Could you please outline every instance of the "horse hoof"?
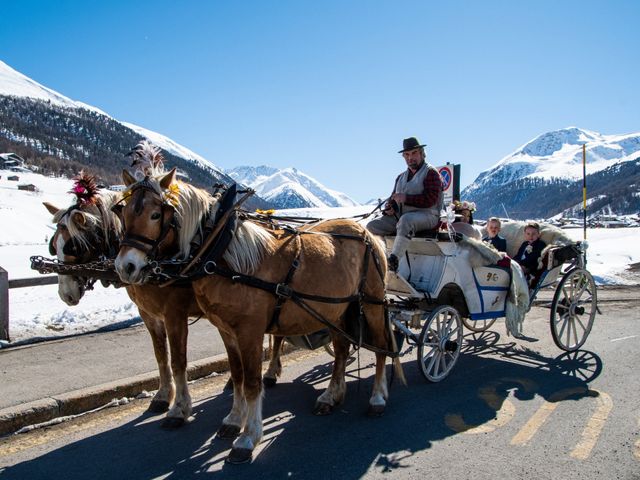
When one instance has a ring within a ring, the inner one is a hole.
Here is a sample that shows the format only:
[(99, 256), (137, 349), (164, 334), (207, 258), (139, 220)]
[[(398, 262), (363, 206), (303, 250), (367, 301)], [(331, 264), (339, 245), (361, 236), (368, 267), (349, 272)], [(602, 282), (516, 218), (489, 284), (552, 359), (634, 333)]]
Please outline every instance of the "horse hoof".
[(233, 381), (230, 377), (223, 388), (223, 391), (226, 391), (233, 390)]
[(327, 403), (319, 402), (317, 402), (314, 409), (313, 414), (319, 416), (323, 416), (331, 414), (333, 409), (333, 406)]
[(233, 439), (237, 437), (240, 433), (240, 427), (233, 425), (227, 425), (223, 424), (217, 432), (216, 437), (223, 439)]
[(166, 417), (163, 422), (162, 421), (161, 427), (165, 429), (175, 429), (179, 428), (183, 426), (185, 422), (184, 418), (180, 417)]
[(367, 410), (367, 415), (370, 417), (380, 417), (384, 414), (385, 406), (383, 405), (369, 405), (368, 412)]
[(263, 379), (263, 384), (265, 388), (271, 388), (275, 386), (277, 382), (277, 378), (265, 377)]
[(150, 403), (149, 407), (147, 408), (147, 412), (154, 413), (163, 413), (169, 410), (169, 402), (165, 401), (157, 400), (152, 400)]
[(245, 448), (232, 448), (230, 454), (226, 457), (226, 462), (232, 464), (240, 464), (245, 463), (250, 461), (252, 457), (252, 450)]

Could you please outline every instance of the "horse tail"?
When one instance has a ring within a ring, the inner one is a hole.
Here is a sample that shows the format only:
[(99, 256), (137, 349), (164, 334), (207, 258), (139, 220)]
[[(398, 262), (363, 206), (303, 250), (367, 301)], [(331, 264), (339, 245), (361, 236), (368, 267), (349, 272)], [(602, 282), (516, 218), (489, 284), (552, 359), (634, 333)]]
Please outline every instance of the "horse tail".
[[(387, 266), (385, 250), (383, 242), (369, 231), (365, 229), (365, 240), (371, 247), (371, 259), (382, 283), (383, 291), (386, 292), (386, 280)], [(384, 309), (385, 327), (387, 339), (387, 344), (386, 348), (391, 352), (397, 352), (399, 351), (392, 327), (387, 315), (385, 305)], [(396, 376), (403, 385), (407, 385), (407, 383), (399, 357), (397, 355), (392, 361)]]

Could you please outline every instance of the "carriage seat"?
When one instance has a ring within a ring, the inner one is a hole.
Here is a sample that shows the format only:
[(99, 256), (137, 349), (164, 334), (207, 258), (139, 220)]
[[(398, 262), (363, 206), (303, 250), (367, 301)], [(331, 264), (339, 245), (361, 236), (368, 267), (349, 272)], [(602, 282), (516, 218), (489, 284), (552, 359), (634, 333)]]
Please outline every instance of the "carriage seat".
[(462, 237), (459, 233), (454, 233), (450, 236), (446, 228), (446, 223), (441, 221), (440, 221), (436, 227), (432, 229), (424, 230), (419, 231), (415, 233), (414, 238), (422, 238), (433, 239), (439, 241), (447, 242), (451, 241), (451, 237), (456, 242), (460, 241)]

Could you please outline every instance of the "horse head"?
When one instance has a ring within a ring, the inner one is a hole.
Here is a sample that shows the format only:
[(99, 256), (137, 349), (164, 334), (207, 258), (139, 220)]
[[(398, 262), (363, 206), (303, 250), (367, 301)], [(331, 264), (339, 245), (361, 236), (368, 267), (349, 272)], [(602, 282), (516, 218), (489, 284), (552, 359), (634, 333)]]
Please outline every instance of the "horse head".
[[(54, 254), (61, 263), (70, 264), (83, 264), (116, 254), (115, 250), (121, 228), (121, 224), (116, 214), (110, 211), (111, 206), (117, 202), (119, 195), (114, 192), (98, 192), (97, 188), (93, 191), (87, 192), (82, 189), (82, 181), (89, 177), (82, 174), (76, 180), (74, 187), (71, 192), (76, 195), (77, 201), (66, 209), (61, 209), (47, 202), (43, 202), (45, 207), (53, 216), (53, 221), (56, 225), (56, 229), (49, 243), (49, 253)], [(89, 279), (74, 275), (58, 275), (58, 292), (61, 299), (69, 305), (77, 305), (84, 294)]]
[(167, 173), (153, 176), (148, 175), (138, 182), (128, 171), (123, 170), (123, 179), (127, 188), (124, 193), (124, 205), (121, 214), (125, 227), (123, 237), (120, 243), (120, 249), (115, 261), (115, 268), (122, 281), (133, 284), (140, 284), (144, 282), (144, 269), (151, 261), (172, 256), (180, 252), (177, 212), (181, 196), (180, 185), (176, 180), (176, 168)]

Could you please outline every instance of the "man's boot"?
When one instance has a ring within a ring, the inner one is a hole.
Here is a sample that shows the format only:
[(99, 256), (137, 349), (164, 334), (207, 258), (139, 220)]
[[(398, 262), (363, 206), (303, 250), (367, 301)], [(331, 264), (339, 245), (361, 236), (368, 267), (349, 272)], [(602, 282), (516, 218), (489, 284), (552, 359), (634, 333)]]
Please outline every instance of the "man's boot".
[(397, 235), (395, 238), (391, 253), (387, 259), (388, 263), (388, 267), (390, 271), (397, 272), (399, 264), (399, 260), (405, 253), (407, 249), (410, 242), (410, 238), (402, 235)]
[(392, 272), (397, 272), (399, 265), (399, 261), (398, 257), (394, 254), (390, 254), (388, 258), (387, 259), (388, 270)]

